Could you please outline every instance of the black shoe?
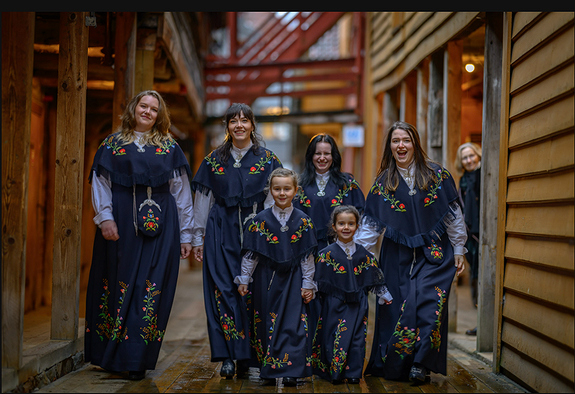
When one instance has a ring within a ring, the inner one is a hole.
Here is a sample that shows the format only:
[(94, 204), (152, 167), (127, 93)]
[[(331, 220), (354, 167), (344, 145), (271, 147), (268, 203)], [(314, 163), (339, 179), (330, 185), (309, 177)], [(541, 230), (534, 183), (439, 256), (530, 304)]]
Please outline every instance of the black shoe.
[(276, 379), (274, 378), (261, 378), (262, 384), (262, 385), (267, 386), (275, 385), (276, 383)]
[(129, 371), (128, 375), (128, 379), (131, 380), (142, 380), (145, 376), (145, 370), (141, 370), (143, 371)]
[(330, 382), (334, 385), (338, 385), (342, 383), (342, 380), (340, 379), (335, 379)]
[(476, 327), (473, 329), (466, 330), (466, 335), (475, 336), (477, 335), (477, 327)]
[(223, 361), (222, 366), (220, 372), (221, 377), (224, 377), (228, 379), (234, 378), (233, 377), (235, 373), (235, 367), (234, 363), (231, 359), (227, 359)]
[(427, 373), (427, 369), (421, 365), (417, 364), (418, 365), (414, 364), (411, 368), (409, 375), (409, 379), (411, 382), (415, 384), (419, 384), (425, 382)]
[(358, 378), (348, 378), (347, 381), (349, 384), (358, 384), (360, 383), (360, 379)]
[(292, 387), (297, 385), (297, 381), (295, 378), (291, 377), (285, 377), (284, 376), (283, 381), (284, 386), (288, 386)]
[(237, 376), (238, 378), (242, 378), (246, 376), (249, 371), (249, 367), (248, 360), (239, 360), (241, 361), (237, 361), (237, 366), (236, 370)]

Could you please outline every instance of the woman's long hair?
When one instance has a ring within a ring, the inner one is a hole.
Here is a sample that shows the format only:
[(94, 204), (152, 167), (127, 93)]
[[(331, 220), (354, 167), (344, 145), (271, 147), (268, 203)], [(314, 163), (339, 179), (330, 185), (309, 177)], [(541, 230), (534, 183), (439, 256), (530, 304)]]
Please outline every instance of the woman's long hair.
[(166, 103), (160, 94), (154, 90), (145, 90), (133, 97), (129, 102), (120, 118), (121, 122), (116, 131), (121, 133), (118, 138), (124, 146), (131, 143), (135, 140), (134, 129), (136, 126), (135, 110), (141, 99), (145, 96), (151, 96), (157, 99), (159, 104), (156, 120), (152, 128), (151, 132), (144, 137), (147, 144), (158, 146), (162, 146), (171, 136), (169, 130), (171, 124), (170, 115)]
[(251, 108), (246, 103), (233, 103), (225, 112), (223, 120), (226, 134), (223, 143), (214, 150), (222, 162), (227, 163), (230, 156), (233, 143), (233, 139), (228, 128), (230, 120), (237, 116), (245, 116), (252, 123), (253, 129), (250, 135), (250, 137), (252, 144), (251, 150), (257, 154), (263, 139), (257, 132), (257, 127), (255, 117)]
[(393, 153), (391, 149), (391, 137), (394, 130), (399, 129), (406, 131), (409, 134), (413, 144), (414, 150), (413, 158), (415, 167), (415, 183), (419, 189), (426, 190), (429, 184), (437, 180), (435, 173), (429, 164), (434, 162), (430, 159), (422, 148), (419, 135), (415, 127), (408, 123), (400, 121), (395, 121), (389, 129), (386, 136), (383, 155), (380, 166), (375, 179), (382, 177), (383, 186), (389, 191), (394, 192), (399, 185), (399, 178), (400, 176)]
[(316, 151), (317, 144), (320, 142), (324, 142), (329, 143), (331, 147), (332, 163), (329, 169), (330, 173), (330, 176), (339, 187), (342, 187), (348, 183), (346, 176), (341, 172), (342, 159), (336, 142), (334, 138), (328, 134), (320, 133), (311, 138), (308, 145), (305, 156), (305, 164), (304, 169), (301, 175), (301, 186), (304, 187), (309, 185), (316, 181), (316, 169), (313, 162), (313, 157)]

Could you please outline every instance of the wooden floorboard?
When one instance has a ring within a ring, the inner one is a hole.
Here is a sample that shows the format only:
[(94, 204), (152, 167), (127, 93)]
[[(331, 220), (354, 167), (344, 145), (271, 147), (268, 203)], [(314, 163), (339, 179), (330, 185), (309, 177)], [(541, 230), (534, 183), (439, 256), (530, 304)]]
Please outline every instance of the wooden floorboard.
[[(264, 385), (257, 368), (251, 368), (245, 378), (222, 379), (219, 374), (221, 362), (211, 362), (202, 291), (201, 270), (192, 271), (183, 269), (180, 273), (174, 305), (156, 368), (148, 372), (142, 381), (129, 381), (126, 373), (109, 373), (99, 367), (88, 364), (35, 391), (41, 393), (188, 393), (196, 392), (209, 393), (523, 393), (528, 392), (503, 375), (493, 373), (491, 366), (474, 356), (457, 348), (450, 344), (448, 348), (447, 376), (432, 373), (430, 380), (419, 386), (414, 386), (409, 382), (388, 381), (380, 377), (366, 376), (357, 384), (342, 383), (335, 385), (316, 376), (300, 379), (296, 387), (286, 387), (280, 378), (272, 385)], [(374, 328), (374, 303), (371, 299), (368, 329), (366, 362), (369, 357)]]

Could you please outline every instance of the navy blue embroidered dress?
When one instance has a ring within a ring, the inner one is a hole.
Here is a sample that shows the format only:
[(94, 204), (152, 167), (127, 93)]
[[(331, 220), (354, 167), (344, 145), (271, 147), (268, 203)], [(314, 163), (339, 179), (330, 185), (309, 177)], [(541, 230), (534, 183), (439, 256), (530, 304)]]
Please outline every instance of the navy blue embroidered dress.
[(212, 362), (222, 361), (229, 358), (233, 360), (250, 360), (251, 353), (249, 343), (249, 323), (245, 301), (239, 294), (233, 280), (240, 273), (241, 261), (241, 249), (243, 234), (249, 216), (261, 211), (266, 197), (264, 190), (269, 176), (274, 169), (282, 166), (281, 162), (272, 151), (259, 146), (257, 154), (251, 149), (241, 158), (241, 166), (237, 168), (233, 166), (234, 161), (231, 157), (227, 163), (223, 163), (213, 151), (205, 157), (192, 182), (192, 191), (206, 194), (211, 191), (215, 200), (208, 216), (203, 247), (203, 280), (204, 298), (207, 320)]
[(251, 336), (252, 356), (260, 370), (260, 377), (266, 379), (285, 377), (301, 378), (312, 375), (312, 367), (306, 360), (309, 354), (312, 333), (307, 323), (308, 307), (301, 297), (302, 279), (301, 261), (317, 252), (317, 243), (312, 222), (308, 216), (295, 207), (286, 223), (287, 231), (281, 231), (280, 224), (269, 207), (254, 217), (244, 235), (244, 252), (251, 251), (258, 255), (258, 263), (252, 275), (253, 281), (248, 287), (250, 291), (247, 296), (252, 329)]
[(454, 181), (448, 171), (434, 164), (432, 164), (438, 180), (425, 190), (416, 189), (415, 195), (409, 195), (409, 188), (401, 176), (395, 193), (386, 192), (380, 177), (371, 188), (366, 200), (365, 217), (378, 228), (386, 228), (380, 254), (380, 263), (390, 292), (394, 299), (392, 305), (377, 305), (373, 345), (365, 374), (384, 377), (393, 380), (407, 380), (411, 366), (415, 363), (420, 363), (430, 371), (445, 375), (448, 325), (448, 298), (455, 271), (453, 247), (446, 233), (445, 219), (452, 220), (455, 213), (450, 203), (457, 202), (458, 195)]
[(294, 207), (299, 209), (311, 217), (316, 227), (316, 231), (318, 242), (318, 250), (322, 249), (333, 241), (328, 241), (328, 225), (332, 211), (336, 206), (343, 205), (351, 205), (358, 209), (360, 215), (363, 213), (365, 201), (364, 195), (358, 183), (351, 173), (344, 173), (347, 179), (347, 185), (340, 188), (333, 180), (331, 174), (322, 195), (315, 181), (304, 187), (298, 188), (298, 192), (293, 201)]
[(314, 278), (318, 285), (318, 291), (322, 296), (322, 305), (319, 320), (313, 341), (312, 354), (310, 359), (315, 374), (327, 380), (342, 380), (348, 378), (362, 378), (366, 349), (366, 343), (369, 307), (368, 298), (368, 293), (384, 286), (384, 277), (373, 254), (366, 250), (363, 246), (356, 244), (356, 249), (350, 260), (344, 251), (338, 243), (333, 243), (319, 252), (316, 258), (316, 269)]
[[(86, 300), (85, 360), (109, 370), (118, 371), (130, 371), (151, 370), (155, 367), (171, 310), (176, 287), (180, 260), (180, 229), (176, 202), (169, 190), (169, 180), (177, 175), (191, 174), (187, 159), (176, 141), (171, 138), (161, 147), (145, 146), (145, 152), (138, 152), (136, 144), (120, 145), (117, 140), (118, 132), (107, 137), (100, 146), (95, 156), (90, 177), (91, 182), (93, 173), (109, 177), (112, 183), (113, 216), (118, 228), (119, 238), (116, 242), (105, 240), (100, 229), (96, 232)], [(148, 186), (151, 192), (151, 199), (160, 207), (161, 213), (155, 206), (143, 203), (149, 198)], [(138, 220), (141, 225), (136, 231)]]

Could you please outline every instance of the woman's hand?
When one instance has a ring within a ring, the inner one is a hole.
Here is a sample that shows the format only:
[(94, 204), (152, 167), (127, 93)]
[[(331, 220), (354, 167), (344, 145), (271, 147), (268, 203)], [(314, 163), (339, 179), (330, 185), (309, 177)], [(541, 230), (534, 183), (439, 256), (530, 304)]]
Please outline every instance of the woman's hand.
[(192, 252), (194, 257), (196, 261), (202, 262), (203, 260), (203, 245), (199, 245), (201, 246), (196, 246), (192, 248)]
[(248, 292), (248, 286), (245, 284), (242, 284), (238, 285), (238, 291), (241, 296), (245, 296)]
[(465, 268), (464, 261), (464, 256), (462, 255), (455, 255), (455, 265), (457, 268), (456, 275), (458, 276), (463, 272)]
[(106, 220), (102, 222), (101, 222), (99, 227), (100, 227), (103, 236), (106, 240), (115, 241), (119, 239), (118, 229), (116, 224), (114, 220)]
[(191, 244), (192, 243), (181, 243), (181, 259), (186, 259), (190, 254), (192, 249)]
[(313, 295), (313, 291), (310, 289), (306, 289), (302, 288), (301, 290), (301, 294), (303, 299), (306, 304), (310, 302), (312, 299)]

